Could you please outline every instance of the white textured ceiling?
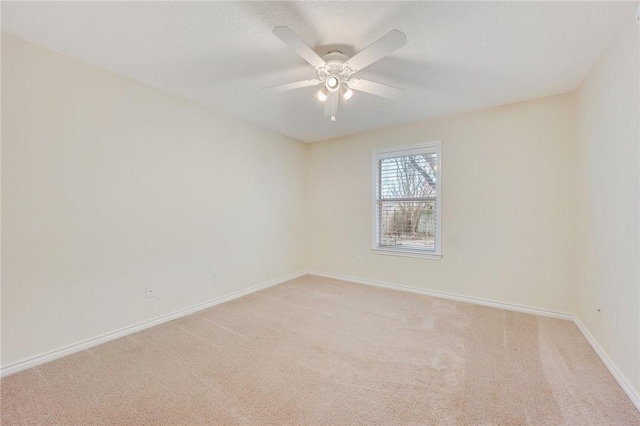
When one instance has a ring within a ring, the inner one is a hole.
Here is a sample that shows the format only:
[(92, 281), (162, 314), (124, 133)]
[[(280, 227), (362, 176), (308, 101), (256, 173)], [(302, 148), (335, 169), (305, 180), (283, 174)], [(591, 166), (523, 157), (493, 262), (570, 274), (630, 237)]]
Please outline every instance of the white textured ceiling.
[[(2, 2), (2, 30), (11, 34), (298, 139), (311, 142), (409, 122), (567, 92), (575, 89), (613, 36), (634, 13), (637, 2), (217, 2)], [(356, 75), (406, 89), (403, 99), (395, 102), (359, 92), (347, 106), (341, 103), (336, 123), (323, 116), (323, 106), (312, 97), (317, 89), (312, 87), (284, 93), (267, 93), (260, 88), (315, 77), (314, 70), (270, 32), (277, 25), (288, 26), (321, 55), (337, 47), (350, 57), (392, 29), (403, 31), (408, 36), (408, 45)]]

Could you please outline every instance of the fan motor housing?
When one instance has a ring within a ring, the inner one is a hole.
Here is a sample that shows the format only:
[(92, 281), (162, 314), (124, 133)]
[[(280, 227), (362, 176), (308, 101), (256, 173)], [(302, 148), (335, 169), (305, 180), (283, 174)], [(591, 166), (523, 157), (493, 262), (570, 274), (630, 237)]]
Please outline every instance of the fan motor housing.
[(326, 66), (318, 70), (318, 76), (321, 81), (326, 81), (326, 79), (332, 75), (338, 77), (341, 82), (346, 82), (352, 73), (344, 64), (349, 58), (341, 52), (334, 49), (321, 57), (326, 62)]

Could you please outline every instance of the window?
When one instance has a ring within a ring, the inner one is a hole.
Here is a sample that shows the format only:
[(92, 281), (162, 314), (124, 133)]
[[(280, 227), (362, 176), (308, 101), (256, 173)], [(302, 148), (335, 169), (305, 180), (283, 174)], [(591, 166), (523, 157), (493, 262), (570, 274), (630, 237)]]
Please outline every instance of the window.
[(439, 258), (441, 254), (440, 185), (440, 141), (388, 151), (375, 153), (376, 194), (375, 199), (375, 234), (374, 251), (386, 254), (394, 254), (407, 256)]

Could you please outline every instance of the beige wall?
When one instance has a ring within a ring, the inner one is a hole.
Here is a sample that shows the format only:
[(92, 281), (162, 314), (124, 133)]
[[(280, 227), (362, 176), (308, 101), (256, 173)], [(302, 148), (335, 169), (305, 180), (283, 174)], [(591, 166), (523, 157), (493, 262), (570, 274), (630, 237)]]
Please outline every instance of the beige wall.
[[(3, 34), (2, 51), (2, 366), (9, 364), (302, 270), (304, 265), (304, 228), (305, 144), (197, 106), (151, 88)], [(145, 300), (145, 284), (157, 285), (161, 297)], [(213, 283), (211, 271), (219, 269), (221, 280)]]
[[(574, 130), (572, 98), (569, 94), (378, 131), (312, 144), (309, 157), (308, 192), (309, 262), (314, 270), (547, 309), (572, 312), (573, 170), (573, 144)], [(426, 142), (442, 140), (442, 260), (432, 260), (372, 254), (373, 152), (378, 149)], [(358, 255), (364, 257), (362, 266), (356, 261)]]
[[(578, 160), (578, 228), (577, 238), (578, 271), (576, 293), (576, 314), (640, 396), (640, 315), (639, 178), (640, 141), (639, 26), (631, 20), (615, 39), (590, 72), (576, 94), (578, 126), (578, 143), (576, 152)], [(614, 317), (618, 317), (618, 330), (614, 326)]]

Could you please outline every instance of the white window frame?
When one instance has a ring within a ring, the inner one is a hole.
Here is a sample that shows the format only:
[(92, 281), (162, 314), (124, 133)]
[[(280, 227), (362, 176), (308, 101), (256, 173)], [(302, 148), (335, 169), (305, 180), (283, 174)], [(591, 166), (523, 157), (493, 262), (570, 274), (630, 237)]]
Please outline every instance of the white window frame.
[[(441, 145), (441, 141), (435, 141), (408, 146), (397, 147), (381, 150), (373, 151), (373, 195), (372, 199), (373, 215), (373, 231), (372, 252), (376, 254), (409, 257), (441, 260), (442, 254), (442, 189)], [(436, 162), (437, 167), (436, 190), (436, 225), (435, 250), (429, 250), (414, 248), (395, 248), (378, 246), (379, 237), (378, 220), (378, 176), (379, 172), (378, 167), (378, 160), (388, 158), (421, 154), (426, 152), (435, 152), (437, 157)]]

